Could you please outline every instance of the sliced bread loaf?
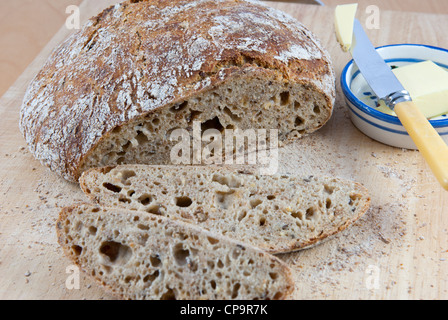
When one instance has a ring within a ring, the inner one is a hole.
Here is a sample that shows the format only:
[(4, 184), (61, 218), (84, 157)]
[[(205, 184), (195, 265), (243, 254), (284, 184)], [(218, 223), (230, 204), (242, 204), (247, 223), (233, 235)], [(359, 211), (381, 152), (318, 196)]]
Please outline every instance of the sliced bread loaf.
[(287, 265), (277, 258), (256, 248), (219, 235), (214, 234), (192, 225), (159, 216), (151, 215), (141, 212), (113, 208), (104, 208), (88, 205), (79, 205), (63, 209), (58, 220), (57, 229), (59, 242), (69, 256), (85, 271), (113, 293), (124, 299), (153, 299), (157, 300), (174, 299), (182, 300), (209, 299), (225, 300), (230, 299), (285, 299), (294, 290), (290, 271)]
[(234, 0), (156, 0), (140, 1), (128, 0), (111, 7), (89, 20), (80, 31), (74, 34), (57, 48), (31, 83), (26, 93), (21, 110), (20, 128), (34, 156), (53, 171), (72, 181), (77, 181), (83, 171), (95, 167), (128, 163), (157, 164), (172, 164), (169, 151), (178, 143), (169, 139), (175, 129), (193, 130), (195, 122), (202, 129), (267, 129), (277, 129), (280, 143), (287, 143), (318, 130), (328, 121), (332, 113), (335, 97), (335, 76), (329, 54), (311, 32), (295, 19), (258, 1)]
[(264, 176), (247, 170), (241, 171), (227, 167), (205, 166), (177, 167), (169, 166), (124, 165), (120, 166), (92, 169), (84, 173), (80, 179), (81, 188), (91, 199), (104, 206), (114, 206), (169, 217), (198, 225), (213, 232), (231, 237), (273, 253), (284, 253), (309, 247), (328, 237), (341, 231), (351, 224), (367, 211), (370, 201), (367, 190), (358, 183), (333, 178), (319, 177), (309, 177), (305, 178), (291, 175)]

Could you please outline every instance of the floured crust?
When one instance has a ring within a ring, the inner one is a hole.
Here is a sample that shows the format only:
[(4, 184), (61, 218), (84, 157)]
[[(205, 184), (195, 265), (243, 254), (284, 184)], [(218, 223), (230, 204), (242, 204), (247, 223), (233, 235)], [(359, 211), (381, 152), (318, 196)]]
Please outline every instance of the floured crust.
[(76, 181), (80, 174), (79, 169), (88, 153), (113, 129), (132, 120), (212, 89), (249, 68), (269, 70), (286, 82), (301, 82), (307, 85), (310, 89), (324, 94), (328, 108), (332, 109), (335, 96), (334, 86), (335, 78), (328, 54), (313, 35), (300, 23), (283, 13), (255, 1), (231, 0), (199, 0), (195, 1), (177, 0), (154, 0), (150, 1), (127, 1), (107, 9), (92, 19), (77, 33), (73, 35), (57, 48), (27, 90), (21, 112), (20, 128), (32, 152), (42, 163), (69, 180)]

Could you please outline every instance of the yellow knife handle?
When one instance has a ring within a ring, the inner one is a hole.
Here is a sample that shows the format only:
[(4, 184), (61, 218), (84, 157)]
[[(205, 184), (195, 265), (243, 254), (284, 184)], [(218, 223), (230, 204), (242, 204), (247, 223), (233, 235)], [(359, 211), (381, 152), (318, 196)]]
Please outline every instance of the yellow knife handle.
[(445, 190), (448, 190), (448, 147), (444, 141), (432, 126), (427, 119), (415, 105), (412, 101), (407, 101), (396, 104), (394, 110), (403, 125), (426, 161), (439, 182)]

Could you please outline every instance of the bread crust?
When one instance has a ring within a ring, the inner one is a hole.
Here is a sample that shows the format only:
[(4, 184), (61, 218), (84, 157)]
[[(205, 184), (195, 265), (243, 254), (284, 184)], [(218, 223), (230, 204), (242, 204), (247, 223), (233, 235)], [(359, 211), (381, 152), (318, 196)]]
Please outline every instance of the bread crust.
[(68, 180), (77, 181), (81, 173), (80, 168), (91, 150), (115, 128), (131, 121), (201, 94), (239, 75), (267, 72), (284, 81), (300, 83), (324, 95), (328, 110), (332, 110), (335, 97), (335, 76), (328, 54), (313, 34), (296, 20), (279, 11), (252, 0), (196, 0), (151, 0), (147, 1), (126, 1), (109, 8), (90, 20), (81, 30), (70, 37), (57, 48), (29, 86), (21, 110), (20, 128), (34, 156), (44, 164)]

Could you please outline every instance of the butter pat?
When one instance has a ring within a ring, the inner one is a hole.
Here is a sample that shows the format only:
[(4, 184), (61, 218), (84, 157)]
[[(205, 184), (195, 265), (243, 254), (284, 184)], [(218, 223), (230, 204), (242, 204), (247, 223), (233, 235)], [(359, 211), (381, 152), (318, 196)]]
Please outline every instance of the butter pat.
[[(414, 103), (426, 118), (433, 118), (448, 113), (448, 72), (431, 61), (425, 61), (400, 67), (392, 70), (405, 89), (409, 92)], [(395, 115), (395, 113), (391, 110), (382, 102), (378, 110), (388, 114)]]
[(337, 38), (343, 50), (343, 51), (347, 52), (350, 48), (352, 44), (353, 34), (354, 21), (358, 5), (357, 3), (353, 4), (349, 4), (341, 5), (336, 6), (335, 13), (335, 25)]

